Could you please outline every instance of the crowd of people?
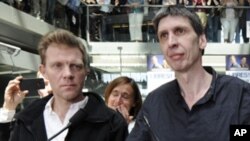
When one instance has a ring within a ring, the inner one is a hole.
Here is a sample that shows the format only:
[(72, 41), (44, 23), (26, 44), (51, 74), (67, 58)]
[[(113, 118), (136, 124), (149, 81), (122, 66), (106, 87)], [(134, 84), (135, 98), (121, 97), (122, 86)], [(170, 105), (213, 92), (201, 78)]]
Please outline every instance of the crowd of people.
[[(86, 29), (89, 29), (89, 37), (90, 41), (134, 41), (138, 42), (147, 41), (156, 41), (155, 32), (150, 22), (150, 20), (161, 7), (159, 6), (174, 5), (182, 5), (189, 6), (190, 10), (194, 10), (201, 20), (203, 27), (206, 32), (208, 42), (241, 43), (249, 43), (249, 38), (247, 35), (247, 21), (250, 21), (250, 1), (248, 0), (0, 0), (9, 4), (42, 20), (61, 28), (68, 29), (76, 35), (86, 39), (87, 37)], [(126, 26), (119, 26), (116, 29), (116, 25), (128, 25)], [(243, 6), (243, 8), (237, 8), (237, 6)], [(146, 28), (142, 26), (146, 24)], [(87, 19), (89, 22), (87, 25)]]
[(169, 6), (161, 9), (156, 15), (153, 21), (160, 48), (167, 63), (175, 73), (176, 79), (164, 84), (149, 93), (144, 102), (142, 100), (140, 91), (136, 83), (132, 78), (121, 76), (111, 81), (104, 91), (104, 99), (98, 94), (91, 92), (81, 92), (85, 84), (85, 79), (89, 72), (88, 59), (88, 55), (84, 46), (77, 36), (67, 30), (59, 29), (50, 32), (43, 36), (38, 45), (38, 49), (41, 61), (38, 70), (50, 86), (49, 92), (20, 111), (16, 113), (16, 108), (29, 93), (29, 91), (20, 89), (20, 82), (24, 77), (19, 76), (9, 81), (4, 93), (4, 102), (0, 111), (0, 140), (7, 141), (30, 141), (39, 140), (60, 141), (64, 140), (71, 141), (81, 140), (102, 141), (157, 141), (161, 140), (188, 141), (230, 141), (230, 124), (250, 125), (250, 84), (235, 77), (219, 74), (212, 68), (202, 66), (202, 56), (207, 45), (207, 41), (204, 26), (195, 11), (191, 11), (183, 6)]

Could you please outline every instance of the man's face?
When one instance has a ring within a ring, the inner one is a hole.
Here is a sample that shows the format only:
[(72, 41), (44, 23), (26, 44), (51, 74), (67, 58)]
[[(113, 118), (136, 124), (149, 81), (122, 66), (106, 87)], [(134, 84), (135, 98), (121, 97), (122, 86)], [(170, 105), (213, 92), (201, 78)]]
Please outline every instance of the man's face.
[(71, 101), (75, 101), (80, 100), (77, 98), (81, 97), (81, 92), (83, 87), (86, 74), (86, 69), (84, 68), (84, 64), (82, 60), (83, 56), (78, 48), (69, 48), (68, 46), (60, 44), (51, 44), (48, 48), (46, 52), (46, 61), (45, 59), (46, 64), (45, 65), (41, 65), (41, 71), (45, 77), (49, 80), (55, 98), (58, 98), (62, 100)]
[(157, 35), (159, 39), (161, 49), (163, 53), (166, 60), (173, 70), (180, 72), (189, 70), (192, 66), (197, 65), (202, 62), (201, 61), (201, 49), (204, 49), (206, 45), (206, 40), (205, 35), (198, 37), (187, 18), (180, 16), (167, 16), (160, 21), (159, 24)]

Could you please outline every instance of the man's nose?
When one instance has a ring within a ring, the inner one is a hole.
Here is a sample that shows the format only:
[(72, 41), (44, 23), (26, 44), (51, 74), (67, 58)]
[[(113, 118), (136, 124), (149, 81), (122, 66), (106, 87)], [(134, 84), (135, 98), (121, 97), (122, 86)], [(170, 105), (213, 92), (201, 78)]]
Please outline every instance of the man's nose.
[(175, 46), (177, 44), (177, 40), (176, 36), (172, 33), (170, 33), (168, 39), (168, 43), (170, 47)]
[(71, 66), (65, 66), (63, 69), (64, 78), (65, 77), (72, 77), (73, 76), (73, 72), (71, 68), (69, 67)]

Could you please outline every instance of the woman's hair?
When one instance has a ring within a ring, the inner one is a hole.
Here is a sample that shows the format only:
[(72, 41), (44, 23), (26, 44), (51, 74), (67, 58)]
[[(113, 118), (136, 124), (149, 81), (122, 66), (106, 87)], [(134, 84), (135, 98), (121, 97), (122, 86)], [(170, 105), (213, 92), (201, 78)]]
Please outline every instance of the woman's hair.
[(142, 99), (140, 91), (137, 84), (136, 83), (133, 79), (125, 76), (120, 76), (122, 77), (119, 77), (110, 82), (108, 86), (106, 88), (104, 94), (106, 104), (107, 103), (113, 89), (119, 85), (129, 84), (132, 87), (133, 91), (133, 98), (135, 106), (130, 109), (129, 114), (134, 117), (132, 118), (135, 119), (138, 113), (141, 108), (142, 104)]

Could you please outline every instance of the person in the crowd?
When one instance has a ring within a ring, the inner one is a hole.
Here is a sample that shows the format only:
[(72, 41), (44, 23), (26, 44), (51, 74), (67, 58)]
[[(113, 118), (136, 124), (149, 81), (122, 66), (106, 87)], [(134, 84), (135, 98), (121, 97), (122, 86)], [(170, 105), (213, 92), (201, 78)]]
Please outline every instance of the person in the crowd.
[(32, 1), (33, 5), (33, 9), (32, 12), (33, 16), (34, 16), (39, 19), (44, 20), (45, 20), (46, 13), (47, 7), (47, 0), (34, 0)]
[(114, 7), (111, 2), (113, 1), (111, 0), (97, 0), (97, 3), (101, 6), (99, 10), (99, 18), (101, 21), (98, 29), (102, 28), (101, 29), (101, 39), (99, 40), (104, 41), (112, 41), (112, 35), (113, 37), (112, 31), (113, 31), (111, 22), (112, 20), (112, 15), (113, 7)]
[(233, 42), (235, 33), (239, 19), (239, 13), (238, 9), (234, 8), (239, 4), (237, 0), (221, 0), (220, 4), (226, 8), (222, 8), (221, 17), (222, 18), (220, 18), (223, 29), (224, 43), (229, 43)]
[(37, 78), (43, 78), (45, 84), (45, 88), (43, 89), (39, 89), (37, 90), (33, 89), (29, 90), (22, 102), (21, 103), (19, 108), (18, 106), (16, 110), (18, 111), (23, 109), (30, 104), (36, 100), (40, 98), (46, 97), (47, 95), (52, 94), (52, 89), (50, 85), (48, 80), (45, 78), (44, 77), (39, 70), (38, 72), (37, 70)]
[(202, 67), (202, 56), (207, 45), (204, 29), (199, 18), (195, 13), (184, 7), (178, 6), (170, 6), (162, 9), (156, 16), (153, 21), (159, 41), (160, 48), (163, 53), (166, 60), (174, 72), (176, 79), (162, 85), (148, 94), (136, 119), (135, 125), (128, 137), (127, 141), (201, 141), (230, 141), (230, 125), (235, 124), (250, 124), (250, 84), (235, 77), (217, 73), (212, 67)]
[[(207, 23), (207, 9), (205, 8), (197, 8), (193, 9), (195, 10), (197, 15), (198, 15), (200, 19), (204, 29), (206, 29)], [(193, 0), (192, 4), (195, 6), (206, 6), (207, 4), (207, 0)]]
[[(47, 0), (47, 11), (45, 19), (45, 21), (53, 25), (55, 25), (56, 24), (54, 20), (55, 20), (55, 14), (56, 12), (55, 11), (57, 3), (57, 1), (55, 0)], [(64, 11), (61, 11), (62, 14)]]
[(240, 18), (240, 22), (239, 26), (240, 25), (242, 30), (242, 34), (243, 42), (245, 43), (249, 43), (249, 37), (247, 35), (247, 31), (248, 33), (247, 28), (247, 23), (250, 22), (250, 7), (249, 9), (250, 5), (250, 0), (239, 0), (241, 4), (242, 5), (247, 7), (249, 8), (244, 8), (242, 13), (242, 17)]
[(39, 89), (38, 92), (40, 98), (46, 97), (48, 95), (52, 93), (52, 89), (50, 85), (49, 80), (44, 77), (40, 71), (38, 71), (37, 74), (37, 78), (43, 78), (44, 79), (45, 87), (44, 89)]
[(142, 5), (144, 4), (144, 0), (128, 0), (128, 4), (130, 8), (128, 15), (129, 25), (130, 40), (133, 41), (139, 41), (139, 42), (143, 41), (142, 29), (143, 19), (143, 12), (144, 8), (140, 5)]
[(159, 61), (157, 57), (157, 55), (156, 57), (155, 55), (151, 57), (152, 66), (151, 69), (162, 69), (163, 67)]
[(81, 1), (79, 0), (68, 0), (65, 6), (65, 12), (67, 16), (67, 20), (68, 26), (70, 31), (72, 32), (77, 36), (79, 36), (80, 30), (80, 20), (81, 16), (80, 18), (81, 12), (82, 12), (80, 7)]
[(38, 49), (41, 60), (39, 68), (42, 74), (50, 83), (53, 93), (41, 99), (39, 99), (18, 113), (14, 116), (9, 114), (14, 111), (19, 103), (28, 92), (29, 91), (21, 91), (19, 87), (20, 81), (22, 77), (17, 77), (9, 82), (6, 88), (4, 96), (4, 102), (3, 106), (0, 110), (1, 123), (0, 126), (0, 141), (7, 141), (5, 140), (14, 141), (56, 140), (61, 141), (65, 140), (70, 141), (84, 140), (93, 141), (124, 141), (128, 133), (127, 128), (127, 123), (121, 115), (107, 107), (103, 99), (99, 95), (90, 92), (84, 93), (82, 91), (84, 84), (85, 78), (88, 73), (87, 53), (81, 40), (69, 31), (58, 29), (43, 36), (39, 44)]
[(120, 76), (122, 77), (119, 77), (110, 82), (106, 88), (104, 93), (105, 101), (108, 106), (109, 107), (116, 111), (120, 112), (126, 120), (128, 124), (128, 131), (130, 132), (131, 130), (134, 126), (135, 120), (140, 109), (142, 104), (142, 99), (140, 91), (137, 84), (136, 83), (133, 79), (125, 76)]
[(240, 67), (243, 68), (249, 69), (249, 65), (246, 57), (242, 57), (241, 60)]
[(208, 18), (207, 23), (206, 33), (208, 42), (211, 42), (216, 43), (220, 42), (220, 37), (219, 37), (221, 30), (220, 31), (221, 26), (220, 17), (220, 12), (219, 8), (214, 7), (216, 6), (220, 7), (220, 1), (218, 0), (207, 0), (207, 6), (213, 6), (213, 8), (211, 8), (207, 9), (208, 13), (207, 20)]
[(229, 59), (230, 59), (230, 66), (229, 64), (230, 69), (233, 68), (240, 68), (240, 64), (239, 64), (235, 55), (231, 55)]
[(164, 69), (166, 69), (171, 70), (171, 69), (166, 60), (164, 58), (163, 63), (162, 65)]

